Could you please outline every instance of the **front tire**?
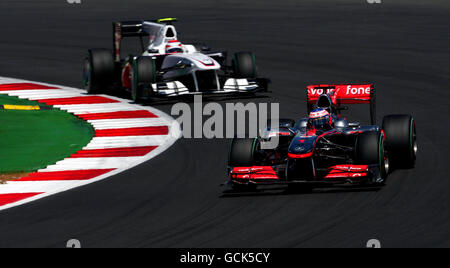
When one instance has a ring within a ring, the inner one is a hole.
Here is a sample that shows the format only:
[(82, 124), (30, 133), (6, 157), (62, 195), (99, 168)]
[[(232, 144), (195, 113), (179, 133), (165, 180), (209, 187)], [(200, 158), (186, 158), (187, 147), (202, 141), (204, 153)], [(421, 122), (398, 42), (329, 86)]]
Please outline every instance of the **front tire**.
[(417, 145), (416, 128), (414, 119), (411, 115), (391, 115), (384, 117), (382, 127), (386, 137), (386, 148), (395, 167), (406, 168), (412, 168), (415, 166), (418, 147)]
[(256, 151), (260, 141), (256, 138), (252, 139), (253, 138), (248, 138), (242, 139), (236, 138), (232, 140), (229, 155), (229, 166), (234, 167), (250, 167), (256, 165)]
[(386, 181), (389, 171), (390, 164), (385, 149), (385, 138), (383, 132), (367, 132), (363, 133), (358, 136), (355, 151), (355, 155), (356, 163), (362, 165), (377, 165), (379, 168), (379, 176), (375, 177), (375, 182), (379, 183), (383, 183)]
[(113, 56), (110, 50), (104, 49), (92, 49), (88, 51), (88, 54), (85, 58), (83, 68), (83, 81), (84, 87), (88, 94), (100, 93), (105, 91), (111, 86), (114, 79), (114, 73), (115, 65), (114, 61)]
[(132, 71), (133, 71), (132, 78), (132, 98), (135, 103), (141, 103), (144, 99), (144, 88), (152, 88), (152, 84), (156, 82), (156, 68), (155, 61), (150, 57), (141, 57), (133, 62), (133, 66)]
[[(229, 167), (251, 167), (258, 164), (256, 153), (260, 144), (258, 138), (250, 139), (252, 138), (248, 138), (242, 139), (236, 138), (232, 140), (229, 155)], [(257, 187), (253, 184), (244, 184), (232, 183), (231, 186), (233, 190), (238, 192), (255, 191)]]
[(256, 59), (254, 54), (250, 52), (239, 52), (234, 55), (232, 62), (234, 73), (235, 78), (246, 78), (253, 79), (257, 78), (257, 70)]

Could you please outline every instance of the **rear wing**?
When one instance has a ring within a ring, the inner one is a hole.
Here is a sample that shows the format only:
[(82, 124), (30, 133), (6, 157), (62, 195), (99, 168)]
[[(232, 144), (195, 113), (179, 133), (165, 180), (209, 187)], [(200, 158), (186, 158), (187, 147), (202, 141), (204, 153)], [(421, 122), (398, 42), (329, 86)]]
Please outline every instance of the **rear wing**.
[(155, 34), (159, 28), (166, 27), (172, 27), (173, 31), (176, 29), (172, 26), (177, 20), (176, 18), (161, 18), (163, 19), (153, 20), (131, 21), (123, 21), (113, 22), (113, 48), (115, 61), (118, 62), (121, 60), (120, 54), (121, 50), (121, 41), (126, 37), (139, 37), (141, 44), (142, 52), (145, 51), (144, 42), (144, 37), (148, 37), (154, 34), (150, 28), (154, 28)]
[(328, 94), (334, 106), (339, 109), (343, 104), (370, 104), (370, 110), (371, 124), (376, 125), (376, 106), (375, 89), (373, 84), (338, 84), (336, 85), (311, 85), (307, 87), (307, 101), (308, 113), (310, 113), (318, 101), (320, 96), (323, 94)]
[(120, 51), (121, 53), (121, 43), (123, 38), (128, 37), (140, 37), (142, 50), (144, 49), (143, 37), (148, 36), (143, 30), (143, 21), (124, 21), (120, 22), (113, 22), (113, 46), (114, 58), (117, 63), (121, 60)]

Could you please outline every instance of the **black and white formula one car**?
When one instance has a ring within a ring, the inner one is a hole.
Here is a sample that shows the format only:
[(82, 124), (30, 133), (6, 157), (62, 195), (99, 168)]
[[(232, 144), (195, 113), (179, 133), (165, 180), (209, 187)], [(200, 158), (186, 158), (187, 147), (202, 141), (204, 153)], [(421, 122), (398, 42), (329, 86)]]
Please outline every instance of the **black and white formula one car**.
[[(229, 179), (228, 183), (235, 189), (252, 189), (257, 186), (282, 184), (302, 189), (311, 189), (317, 186), (343, 184), (370, 185), (380, 186), (385, 184), (389, 172), (394, 168), (411, 168), (415, 166), (417, 150), (416, 127), (414, 119), (411, 115), (386, 115), (381, 126), (375, 125), (375, 90), (372, 84), (348, 84), (346, 85), (313, 85), (308, 87), (308, 99), (307, 104), (309, 116), (298, 121), (287, 119), (279, 120), (279, 128), (268, 128), (265, 134), (255, 139), (234, 139), (231, 145), (228, 168)], [(370, 104), (371, 125), (362, 125), (358, 122), (351, 122), (342, 116), (342, 111), (348, 109), (344, 104), (358, 104), (361, 103)], [(261, 143), (270, 141), (274, 136), (279, 136), (279, 142), (277, 147), (273, 149), (262, 149)]]
[[(204, 45), (194, 45), (182, 44), (178, 39), (178, 35), (173, 23), (176, 19), (169, 18), (152, 21), (126, 21), (113, 23), (113, 51), (106, 49), (90, 49), (84, 63), (83, 74), (85, 87), (90, 94), (113, 88), (122, 88), (130, 92), (135, 102), (163, 98), (197, 94), (228, 94), (233, 95), (245, 93), (267, 92), (269, 80), (258, 77), (256, 63), (254, 54), (250, 52), (235, 53), (229, 65), (226, 52), (213, 52)], [(142, 52), (138, 55), (132, 55), (125, 58), (121, 57), (121, 44), (125, 37), (139, 37)]]

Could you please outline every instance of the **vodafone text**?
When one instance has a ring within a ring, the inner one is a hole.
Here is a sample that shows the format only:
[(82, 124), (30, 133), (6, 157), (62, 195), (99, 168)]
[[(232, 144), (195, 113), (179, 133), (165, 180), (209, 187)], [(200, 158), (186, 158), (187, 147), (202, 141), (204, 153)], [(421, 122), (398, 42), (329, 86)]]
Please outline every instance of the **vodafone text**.
[[(355, 87), (348, 85), (345, 89), (345, 95), (367, 95), (371, 94), (371, 87)], [(308, 91), (309, 95), (318, 96), (323, 94), (327, 94), (332, 92), (336, 90), (334, 89), (325, 89), (327, 90), (320, 88), (311, 88), (313, 89), (308, 89)]]
[(349, 95), (367, 95), (371, 93), (371, 88), (369, 87), (364, 88), (364, 87), (355, 88), (348, 85), (346, 94)]
[(193, 254), (189, 252), (187, 254), (183, 254), (180, 259), (180, 263), (193, 264), (191, 263), (206, 264), (209, 266), (213, 265), (214, 262), (237, 263), (267, 263), (270, 261), (270, 257), (271, 253), (227, 253), (223, 256), (210, 255), (204, 254)]

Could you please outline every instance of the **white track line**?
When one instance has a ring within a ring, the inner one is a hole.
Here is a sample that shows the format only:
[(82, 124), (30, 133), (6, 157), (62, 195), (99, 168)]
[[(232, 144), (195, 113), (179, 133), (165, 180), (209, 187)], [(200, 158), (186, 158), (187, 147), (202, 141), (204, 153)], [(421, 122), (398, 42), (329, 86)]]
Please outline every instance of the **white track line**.
[(45, 99), (64, 98), (73, 97), (77, 97), (84, 96), (78, 92), (65, 92), (60, 90), (56, 90), (54, 89), (52, 90), (28, 90), (8, 91), (4, 91), (1, 93), (7, 94), (11, 96), (16, 96), (22, 99), (37, 100)]
[(87, 120), (94, 128), (99, 130), (104, 129), (118, 129), (122, 128), (143, 127), (164, 126), (166, 123), (166, 121), (158, 118), (140, 118), (136, 119), (113, 119), (91, 120)]
[(114, 137), (94, 137), (86, 147), (82, 148), (88, 150), (97, 149), (105, 149), (127, 147), (127, 146), (132, 147), (155, 146), (160, 146), (165, 143), (167, 136), (165, 135), (157, 135), (153, 136), (136, 136)]
[(77, 187), (80, 185), (80, 181), (75, 180), (73, 181), (24, 181), (16, 182), (12, 181), (4, 185), (0, 185), (0, 194), (17, 193), (43, 192), (60, 192), (64, 191), (68, 189)]
[(140, 160), (140, 157), (105, 157), (101, 158), (68, 158), (58, 162), (56, 164), (48, 166), (47, 168), (39, 170), (39, 172), (53, 172), (57, 171), (80, 170), (105, 169), (124, 169), (136, 162)]
[(67, 105), (54, 105), (54, 107), (63, 110), (76, 114), (83, 114), (100, 113), (111, 112), (128, 111), (147, 110), (137, 106), (125, 106), (121, 103), (111, 103), (109, 104), (93, 104), (85, 105), (87, 104)]

